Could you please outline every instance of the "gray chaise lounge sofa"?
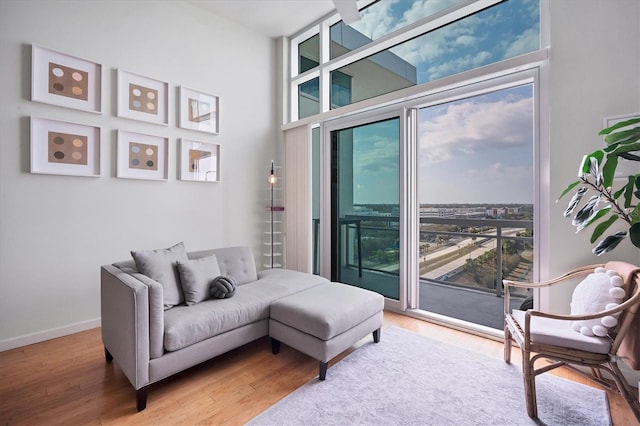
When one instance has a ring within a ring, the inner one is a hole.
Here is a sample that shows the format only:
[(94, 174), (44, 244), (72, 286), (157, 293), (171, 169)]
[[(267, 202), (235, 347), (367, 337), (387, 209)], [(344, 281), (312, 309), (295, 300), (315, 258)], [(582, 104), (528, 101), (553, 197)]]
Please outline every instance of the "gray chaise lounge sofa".
[(193, 305), (180, 305), (165, 309), (164, 289), (162, 284), (138, 272), (134, 260), (101, 266), (101, 299), (102, 337), (107, 361), (115, 360), (136, 390), (138, 411), (146, 407), (147, 387), (151, 384), (252, 341), (268, 335), (269, 308), (272, 301), (327, 282), (325, 278), (289, 270), (275, 269), (257, 272), (253, 255), (248, 247), (231, 247), (188, 253), (188, 259), (198, 259), (212, 255), (216, 256), (221, 275), (229, 275), (235, 278), (238, 287), (233, 297), (222, 299), (208, 299)]
[[(142, 274), (138, 269), (146, 269), (132, 251), (135, 259), (101, 266), (101, 290), (102, 336), (107, 363), (115, 360), (135, 389), (138, 412), (146, 408), (148, 386), (172, 375), (257, 339), (269, 335), (270, 307), (273, 302), (316, 287), (329, 284), (328, 280), (319, 276), (283, 269), (274, 269), (257, 272), (252, 251), (246, 247), (233, 247), (186, 253), (181, 243), (163, 251), (175, 260), (176, 253), (170, 251), (177, 248), (183, 251), (176, 256), (185, 263), (205, 265), (214, 256), (218, 268), (216, 273), (233, 277), (237, 284), (233, 297), (217, 299), (195, 294), (202, 300), (189, 304), (189, 293), (183, 301), (174, 289), (167, 285), (167, 275), (152, 280), (153, 273)], [(379, 341), (379, 329), (382, 323), (383, 298), (376, 293), (356, 289), (368, 293), (360, 300), (360, 305), (371, 305), (372, 295), (380, 300), (374, 299), (374, 308), (368, 308), (359, 324), (329, 317), (325, 321), (341, 323), (341, 334), (352, 339), (342, 343), (336, 338), (327, 343), (341, 351), (369, 333), (374, 331), (374, 341)], [(320, 360), (320, 369), (326, 371), (327, 359), (321, 359), (314, 353), (309, 353)], [(169, 273), (174, 272), (176, 280), (180, 277), (175, 261)], [(326, 350), (321, 346), (317, 350)]]

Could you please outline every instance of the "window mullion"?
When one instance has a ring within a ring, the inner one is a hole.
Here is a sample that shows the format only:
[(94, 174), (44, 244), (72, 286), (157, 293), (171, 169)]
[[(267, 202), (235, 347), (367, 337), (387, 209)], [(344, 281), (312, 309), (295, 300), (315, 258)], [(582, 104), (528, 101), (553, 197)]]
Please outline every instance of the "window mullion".
[(319, 91), (320, 113), (330, 111), (330, 92), (331, 90), (329, 78), (329, 72), (325, 65), (329, 60), (330, 52), (330, 42), (329, 25), (327, 21), (325, 21), (320, 24), (319, 40), (320, 46), (319, 83)]

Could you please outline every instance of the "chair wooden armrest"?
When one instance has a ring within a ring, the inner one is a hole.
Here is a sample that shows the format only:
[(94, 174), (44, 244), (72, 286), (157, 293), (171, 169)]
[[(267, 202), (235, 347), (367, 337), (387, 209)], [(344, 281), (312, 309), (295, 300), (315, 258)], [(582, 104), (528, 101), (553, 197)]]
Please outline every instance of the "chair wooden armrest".
[(575, 269), (562, 275), (545, 281), (535, 282), (523, 282), (505, 279), (503, 280), (503, 284), (505, 287), (538, 288), (551, 286), (570, 279), (577, 278), (593, 272), (595, 268), (604, 266), (604, 264), (594, 264)]
[(636, 293), (624, 302), (611, 309), (600, 311), (592, 314), (578, 315), (564, 315), (554, 314), (533, 310), (529, 310), (525, 313), (525, 317), (529, 315), (543, 317), (560, 320), (573, 321), (588, 320), (600, 318), (607, 316), (614, 315), (625, 310), (630, 307), (640, 302), (640, 288), (634, 292)]

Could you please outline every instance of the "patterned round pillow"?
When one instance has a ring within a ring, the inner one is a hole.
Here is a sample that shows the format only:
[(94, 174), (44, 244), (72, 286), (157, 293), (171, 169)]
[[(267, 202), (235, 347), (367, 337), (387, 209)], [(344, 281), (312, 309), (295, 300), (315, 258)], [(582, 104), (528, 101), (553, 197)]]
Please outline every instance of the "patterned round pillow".
[(232, 297), (234, 295), (236, 288), (236, 281), (233, 277), (225, 275), (221, 275), (213, 279), (213, 280), (210, 284), (210, 293), (212, 297), (220, 299)]

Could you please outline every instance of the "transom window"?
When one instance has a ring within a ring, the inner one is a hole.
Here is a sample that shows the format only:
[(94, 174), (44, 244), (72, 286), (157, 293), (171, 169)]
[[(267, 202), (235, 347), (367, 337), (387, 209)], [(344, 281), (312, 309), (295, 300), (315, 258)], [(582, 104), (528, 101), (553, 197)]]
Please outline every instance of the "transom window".
[(458, 0), (379, 0), (360, 10), (360, 21), (346, 25), (335, 16), (305, 31), (291, 40), (291, 50), (297, 59), (291, 70), (291, 121), (307, 117), (402, 89), (434, 81), (540, 50), (539, 0), (479, 0), (471, 3)]

